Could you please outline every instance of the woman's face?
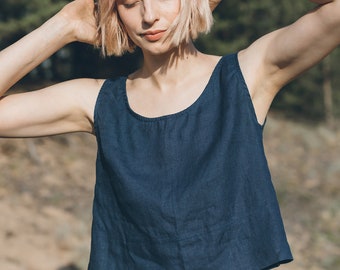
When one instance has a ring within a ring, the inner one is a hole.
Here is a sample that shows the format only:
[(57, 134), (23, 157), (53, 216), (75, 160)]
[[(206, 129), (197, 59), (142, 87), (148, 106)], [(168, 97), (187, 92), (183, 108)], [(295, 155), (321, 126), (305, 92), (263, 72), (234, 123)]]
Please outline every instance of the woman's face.
[(164, 42), (166, 32), (173, 23), (180, 10), (181, 0), (117, 0), (117, 7), (119, 15), (131, 40), (145, 52), (148, 52), (152, 54), (159, 54), (167, 52), (171, 49), (170, 41)]

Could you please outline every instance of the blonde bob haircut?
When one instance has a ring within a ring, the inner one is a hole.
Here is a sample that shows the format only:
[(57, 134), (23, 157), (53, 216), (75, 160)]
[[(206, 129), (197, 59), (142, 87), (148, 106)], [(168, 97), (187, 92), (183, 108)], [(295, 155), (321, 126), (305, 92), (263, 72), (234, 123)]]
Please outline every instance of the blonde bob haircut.
[[(129, 37), (120, 18), (118, 13), (116, 0), (97, 0), (97, 25), (98, 23), (96, 42), (96, 46), (101, 48), (102, 53), (104, 56), (108, 56), (112, 55), (119, 56), (127, 52), (133, 52), (136, 46)], [(210, 30), (213, 23), (213, 19), (211, 10), (209, 6), (209, 0), (181, 0), (181, 8), (179, 14), (167, 31), (166, 40), (172, 42), (175, 46), (179, 46), (183, 42), (188, 42), (197, 38), (200, 33), (208, 33)]]

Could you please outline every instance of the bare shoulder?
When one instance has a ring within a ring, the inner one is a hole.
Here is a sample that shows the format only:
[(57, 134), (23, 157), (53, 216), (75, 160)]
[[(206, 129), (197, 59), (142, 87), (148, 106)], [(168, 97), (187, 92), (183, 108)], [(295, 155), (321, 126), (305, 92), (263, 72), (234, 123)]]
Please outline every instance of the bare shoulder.
[(222, 57), (222, 56), (215, 55), (205, 54), (202, 53), (196, 60), (197, 61), (193, 61), (192, 66), (195, 67), (196, 72), (197, 70), (196, 76), (198, 76), (198, 78), (202, 78), (209, 79), (215, 69), (220, 61)]
[(104, 79), (97, 79), (83, 78), (81, 79), (77, 79), (69, 81), (64, 83), (65, 85), (63, 88), (65, 92), (71, 92), (67, 96), (75, 102), (90, 120), (93, 123), (93, 114), (98, 95), (105, 81)]
[(68, 103), (72, 107), (76, 107), (90, 116), (95, 105), (98, 95), (103, 84), (104, 80), (100, 79), (82, 78), (80, 79), (76, 79), (60, 83), (49, 87), (42, 90), (42, 93), (45, 92), (51, 97), (53, 96), (57, 99), (63, 100), (63, 102)]
[(76, 79), (65, 82), (63, 82), (64, 86), (71, 87), (75, 90), (77, 91), (81, 91), (85, 93), (94, 94), (98, 94), (101, 88), (105, 81), (104, 79), (80, 78), (82, 79)]
[(216, 66), (222, 57), (223, 56), (213, 55), (203, 55), (202, 61), (203, 60), (209, 67), (210, 65), (210, 69), (216, 67)]
[(31, 137), (52, 135), (73, 132), (92, 132), (95, 106), (98, 94), (104, 81), (93, 79), (76, 79), (52, 85), (43, 89), (4, 96), (0, 101), (0, 137)]
[(54, 85), (46, 89), (48, 91), (53, 90), (51, 89), (56, 88), (60, 94), (65, 94), (65, 97), (69, 96), (70, 99), (77, 98), (73, 100), (75, 100), (78, 102), (82, 100), (83, 99), (94, 102), (96, 101), (97, 97), (102, 86), (105, 80), (101, 79), (99, 79), (81, 78), (83, 79), (76, 79), (60, 83), (61, 84)]

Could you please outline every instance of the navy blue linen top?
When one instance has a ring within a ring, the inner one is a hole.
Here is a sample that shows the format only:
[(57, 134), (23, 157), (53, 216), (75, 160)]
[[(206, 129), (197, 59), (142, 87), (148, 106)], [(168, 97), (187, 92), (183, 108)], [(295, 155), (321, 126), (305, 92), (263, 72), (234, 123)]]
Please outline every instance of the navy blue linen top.
[(126, 91), (126, 77), (106, 80), (99, 94), (95, 110), (95, 131), (98, 143), (97, 174), (93, 212), (92, 239), (89, 270), (133, 269), (142, 270), (170, 269), (217, 270), (221, 269), (236, 270), (268, 269), (293, 260), (289, 248), (263, 148), (262, 127), (257, 121), (252, 102), (240, 69), (236, 53), (221, 58), (202, 94), (190, 107), (178, 113), (154, 118), (146, 118), (136, 113), (129, 107)]

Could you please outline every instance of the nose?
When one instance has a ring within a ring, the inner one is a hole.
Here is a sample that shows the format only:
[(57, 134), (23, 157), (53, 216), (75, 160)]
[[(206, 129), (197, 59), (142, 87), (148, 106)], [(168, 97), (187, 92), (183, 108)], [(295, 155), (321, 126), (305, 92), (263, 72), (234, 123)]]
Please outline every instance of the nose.
[(144, 0), (143, 3), (143, 22), (148, 25), (152, 25), (153, 24), (158, 20), (159, 20), (159, 15), (157, 7), (157, 3), (154, 3), (157, 1), (151, 0)]

